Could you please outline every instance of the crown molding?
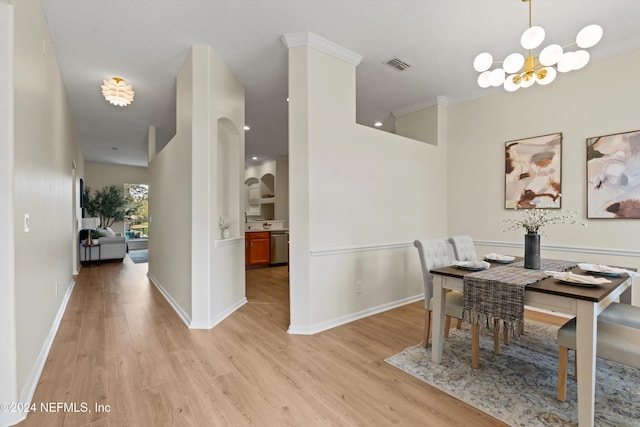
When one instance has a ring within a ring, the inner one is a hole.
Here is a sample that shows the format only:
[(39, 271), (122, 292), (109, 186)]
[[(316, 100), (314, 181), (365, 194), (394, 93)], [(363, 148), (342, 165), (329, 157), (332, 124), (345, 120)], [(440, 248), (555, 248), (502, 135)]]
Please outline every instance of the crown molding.
[(305, 46), (314, 48), (356, 66), (362, 61), (362, 56), (337, 44), (311, 33), (307, 32), (308, 33), (296, 33), (286, 34), (282, 36), (282, 43), (288, 48)]

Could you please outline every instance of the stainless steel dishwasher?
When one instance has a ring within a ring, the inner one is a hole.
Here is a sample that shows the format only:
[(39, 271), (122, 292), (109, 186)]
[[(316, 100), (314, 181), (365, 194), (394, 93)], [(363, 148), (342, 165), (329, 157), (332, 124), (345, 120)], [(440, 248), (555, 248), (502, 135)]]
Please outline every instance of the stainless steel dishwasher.
[(288, 261), (288, 238), (289, 234), (288, 231), (282, 230), (283, 231), (273, 230), (271, 232), (271, 247), (270, 264), (286, 264)]

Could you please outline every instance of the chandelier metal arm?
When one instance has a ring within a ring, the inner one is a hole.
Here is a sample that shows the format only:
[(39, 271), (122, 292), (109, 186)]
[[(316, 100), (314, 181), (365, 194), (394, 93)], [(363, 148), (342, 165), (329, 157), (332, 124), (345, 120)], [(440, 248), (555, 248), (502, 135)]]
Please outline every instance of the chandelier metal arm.
[[(590, 56), (586, 49), (592, 47), (598, 43), (602, 37), (603, 31), (599, 25), (592, 24), (585, 27), (579, 31), (575, 41), (565, 45), (551, 44), (544, 48), (537, 56), (534, 52), (544, 41), (545, 33), (542, 27), (532, 25), (532, 0), (521, 0), (528, 3), (528, 28), (521, 36), (521, 45), (528, 53), (526, 59), (522, 54), (514, 53), (507, 56), (504, 61), (494, 61), (492, 55), (486, 52), (477, 55), (474, 61), (474, 68), (481, 73), (478, 78), (478, 84), (483, 88), (504, 85), (505, 90), (512, 92), (522, 87), (529, 87), (535, 82), (542, 85), (550, 83), (556, 78), (556, 72), (567, 72), (581, 69), (589, 62)], [(575, 45), (580, 49), (574, 52), (565, 52), (565, 49)], [(495, 64), (502, 64), (502, 68), (489, 69)]]

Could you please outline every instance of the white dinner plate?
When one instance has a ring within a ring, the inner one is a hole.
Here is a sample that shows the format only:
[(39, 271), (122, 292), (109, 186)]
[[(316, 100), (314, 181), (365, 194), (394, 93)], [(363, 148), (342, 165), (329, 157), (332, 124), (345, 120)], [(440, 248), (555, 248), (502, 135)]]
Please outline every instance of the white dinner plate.
[(504, 264), (508, 264), (514, 262), (514, 260), (512, 259), (499, 259), (501, 260), (488, 258), (485, 257), (485, 260), (489, 262), (499, 263)]

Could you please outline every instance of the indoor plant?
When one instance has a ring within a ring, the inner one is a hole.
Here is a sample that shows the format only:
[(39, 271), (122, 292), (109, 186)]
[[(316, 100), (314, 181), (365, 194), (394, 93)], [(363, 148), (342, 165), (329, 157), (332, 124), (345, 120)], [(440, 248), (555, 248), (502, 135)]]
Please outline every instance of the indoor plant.
[(223, 216), (220, 216), (218, 220), (218, 225), (221, 230), (222, 230), (222, 238), (226, 239), (230, 237), (230, 229), (229, 231), (230, 225), (230, 221), (227, 217)]
[(124, 220), (128, 201), (124, 193), (124, 189), (114, 185), (109, 185), (100, 190), (96, 190), (92, 197), (90, 187), (85, 187), (84, 196), (84, 206), (89, 217), (99, 217), (101, 226), (104, 228), (110, 227), (115, 222), (119, 222)]

